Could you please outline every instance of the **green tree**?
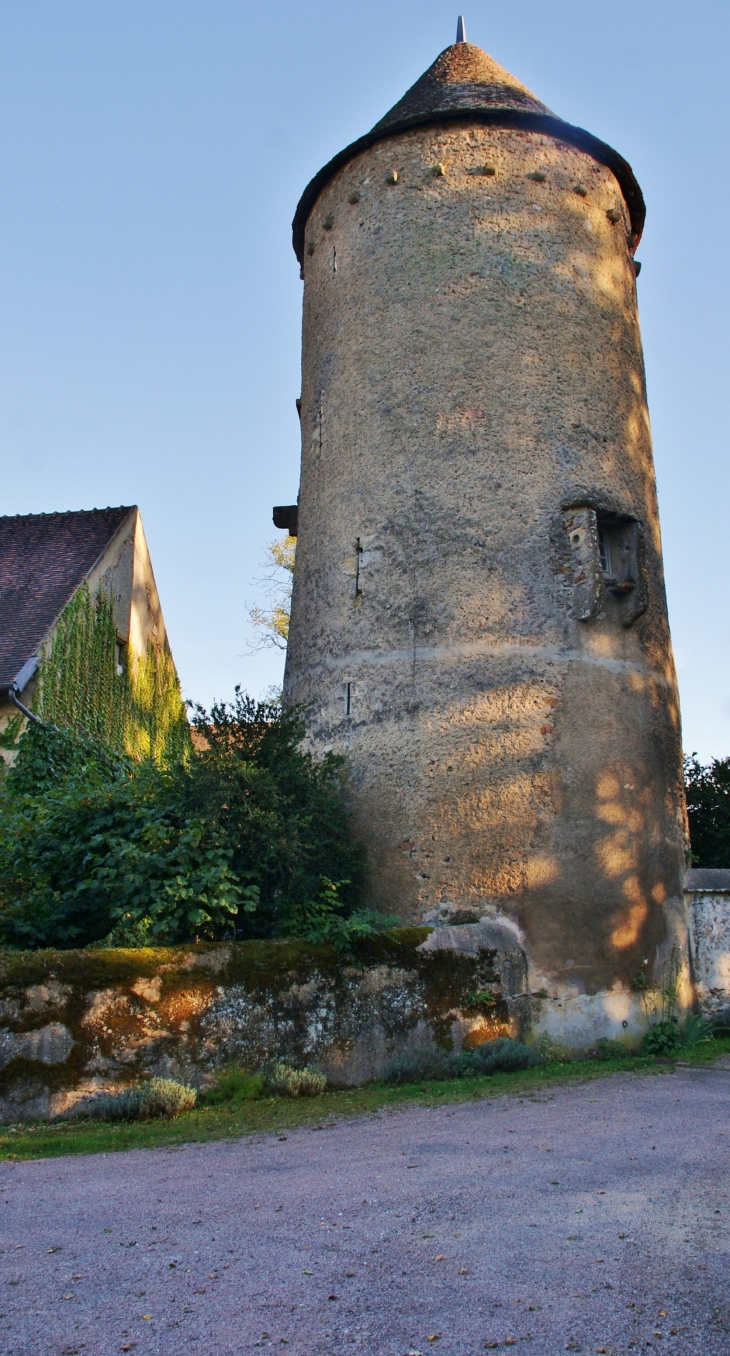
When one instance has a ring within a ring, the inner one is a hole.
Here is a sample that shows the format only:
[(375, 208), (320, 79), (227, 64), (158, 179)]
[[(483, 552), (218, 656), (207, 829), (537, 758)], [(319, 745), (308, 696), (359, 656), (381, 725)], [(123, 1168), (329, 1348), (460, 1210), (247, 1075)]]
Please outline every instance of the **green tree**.
[(705, 868), (730, 868), (730, 758), (714, 759), (704, 767), (693, 752), (685, 761), (685, 783), (693, 865)]
[(213, 817), (223, 826), (233, 852), (232, 865), (238, 879), (259, 889), (259, 905), (239, 921), (240, 935), (263, 936), (298, 935), (315, 939), (341, 930), (349, 919), (349, 930), (368, 924), (357, 908), (363, 872), (362, 852), (351, 840), (350, 817), (343, 800), (344, 762), (330, 753), (318, 761), (303, 746), (305, 728), (300, 711), (283, 709), (278, 702), (256, 702), (236, 687), (234, 702), (215, 704), (209, 713), (196, 706), (193, 721), (199, 750), (190, 778), (192, 802), (200, 813)]

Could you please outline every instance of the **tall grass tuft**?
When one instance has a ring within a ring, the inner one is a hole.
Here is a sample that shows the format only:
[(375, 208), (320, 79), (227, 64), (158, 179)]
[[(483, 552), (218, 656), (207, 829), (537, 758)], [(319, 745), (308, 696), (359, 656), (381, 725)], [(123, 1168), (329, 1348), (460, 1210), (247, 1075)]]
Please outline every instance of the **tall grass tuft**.
[(126, 1122), (164, 1118), (171, 1119), (182, 1113), (194, 1109), (197, 1098), (196, 1089), (172, 1080), (154, 1077), (112, 1094), (101, 1094), (86, 1101), (74, 1109), (74, 1117), (115, 1122)]
[(264, 1072), (263, 1085), (263, 1093), (269, 1095), (275, 1095), (293, 1098), (319, 1095), (325, 1090), (327, 1083), (326, 1075), (309, 1068), (297, 1070), (283, 1063), (278, 1063)]

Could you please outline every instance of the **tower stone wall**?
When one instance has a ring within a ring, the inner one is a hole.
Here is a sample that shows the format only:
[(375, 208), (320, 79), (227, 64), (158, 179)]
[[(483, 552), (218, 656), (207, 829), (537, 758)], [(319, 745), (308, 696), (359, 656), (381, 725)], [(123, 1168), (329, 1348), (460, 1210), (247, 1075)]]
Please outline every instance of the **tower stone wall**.
[(457, 923), (495, 917), (519, 932), (528, 958), (531, 987), (586, 1023), (612, 1012), (647, 957), (653, 963), (686, 940), (682, 882), (685, 841), (679, 707), (668, 625), (633, 258), (636, 235), (623, 189), (611, 169), (574, 144), (532, 128), (462, 120), (413, 126), (365, 147), (330, 174), (310, 209), (303, 237), (302, 467), (296, 565), (285, 686), (287, 700), (306, 704), (312, 744), (347, 755), (357, 826), (368, 853), (370, 902), (407, 920)]

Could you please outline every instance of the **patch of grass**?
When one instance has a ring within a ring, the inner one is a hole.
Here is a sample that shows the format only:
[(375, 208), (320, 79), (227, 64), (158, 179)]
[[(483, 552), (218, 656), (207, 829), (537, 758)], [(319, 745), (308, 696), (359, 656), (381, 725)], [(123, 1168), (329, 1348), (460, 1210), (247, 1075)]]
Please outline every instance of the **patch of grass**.
[(718, 1057), (730, 1055), (730, 1033), (715, 1036), (707, 1040), (703, 1040), (690, 1048), (680, 1048), (675, 1051), (671, 1061), (672, 1063), (699, 1065), (711, 1065)]
[(344, 1115), (360, 1115), (398, 1109), (417, 1104), (429, 1106), (455, 1104), (498, 1096), (538, 1097), (563, 1083), (628, 1072), (659, 1075), (668, 1073), (677, 1060), (695, 1065), (710, 1065), (717, 1057), (730, 1054), (730, 1036), (725, 1036), (689, 1050), (680, 1051), (675, 1060), (657, 1061), (649, 1056), (633, 1055), (607, 1059), (558, 1061), (519, 1072), (397, 1086), (372, 1083), (361, 1088), (331, 1090), (305, 1100), (274, 1097), (262, 1098), (254, 1076), (231, 1072), (230, 1100), (211, 1104), (209, 1094), (199, 1108), (179, 1116), (174, 1122), (158, 1121), (127, 1124), (41, 1123), (10, 1127), (0, 1126), (0, 1160), (38, 1159), (71, 1154), (108, 1153), (131, 1149), (170, 1147), (253, 1134), (283, 1133), (304, 1126), (325, 1127)]
[(198, 1096), (198, 1107), (220, 1107), (225, 1105), (231, 1108), (241, 1103), (253, 1101), (260, 1098), (263, 1090), (264, 1076), (262, 1072), (250, 1073), (245, 1071), (236, 1065), (230, 1065), (219, 1074), (214, 1085)]

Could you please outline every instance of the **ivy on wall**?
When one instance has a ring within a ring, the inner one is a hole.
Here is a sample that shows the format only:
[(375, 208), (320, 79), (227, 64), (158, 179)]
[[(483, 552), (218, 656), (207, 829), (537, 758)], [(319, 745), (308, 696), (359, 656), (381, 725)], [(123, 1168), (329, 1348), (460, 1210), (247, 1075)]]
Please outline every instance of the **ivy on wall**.
[(12, 752), (16, 750), (18, 739), (24, 723), (24, 717), (19, 714), (16, 716), (8, 718), (4, 727), (0, 732), (0, 749), (5, 749)]
[(166, 763), (185, 759), (191, 747), (188, 721), (181, 696), (179, 681), (168, 645), (166, 641), (162, 650), (148, 643), (146, 655), (137, 659), (130, 687), (130, 700), (126, 727), (125, 746), (127, 752), (137, 759), (151, 758), (157, 763)]
[[(38, 711), (43, 720), (127, 753), (139, 760), (151, 759), (158, 763), (178, 762), (190, 749), (189, 729), (179, 683), (167, 642), (161, 649), (149, 643), (146, 654), (135, 659), (128, 646), (119, 647), (111, 598), (101, 589), (94, 600), (84, 582), (64, 610), (40, 663)], [(122, 672), (117, 672), (120, 657)]]

